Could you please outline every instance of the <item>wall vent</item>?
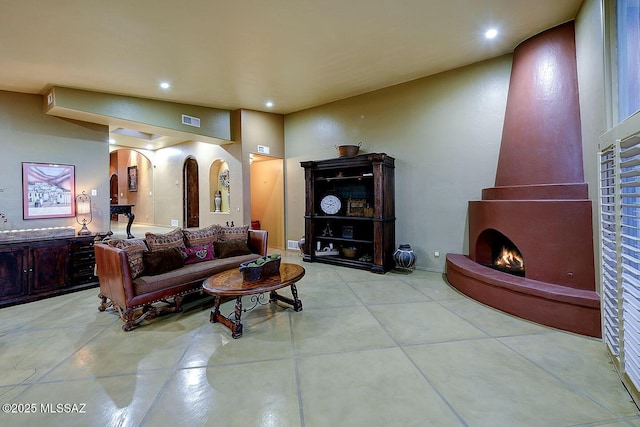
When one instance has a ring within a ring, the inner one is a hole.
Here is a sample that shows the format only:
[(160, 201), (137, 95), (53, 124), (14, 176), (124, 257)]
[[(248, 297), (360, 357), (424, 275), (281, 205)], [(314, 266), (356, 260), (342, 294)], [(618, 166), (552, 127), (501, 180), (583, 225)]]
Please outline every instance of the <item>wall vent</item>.
[(196, 117), (185, 115), (183, 113), (182, 118), (182, 124), (195, 127), (200, 127), (200, 119)]

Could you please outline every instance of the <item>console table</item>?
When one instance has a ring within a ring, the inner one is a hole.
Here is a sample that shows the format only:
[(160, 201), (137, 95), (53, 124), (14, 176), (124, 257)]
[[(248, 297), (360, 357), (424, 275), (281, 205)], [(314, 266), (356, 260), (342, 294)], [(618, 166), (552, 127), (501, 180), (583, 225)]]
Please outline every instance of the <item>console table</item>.
[(120, 204), (114, 205), (113, 203), (110, 207), (110, 211), (111, 215), (120, 214), (125, 215), (128, 219), (128, 223), (126, 229), (128, 239), (134, 238), (130, 230), (135, 216), (132, 212), (132, 207), (136, 205), (132, 204)]
[(12, 305), (34, 301), (98, 286), (98, 280), (94, 273), (95, 258), (94, 251), (94, 242), (95, 236), (69, 236), (67, 237), (46, 237), (0, 242), (0, 308)]

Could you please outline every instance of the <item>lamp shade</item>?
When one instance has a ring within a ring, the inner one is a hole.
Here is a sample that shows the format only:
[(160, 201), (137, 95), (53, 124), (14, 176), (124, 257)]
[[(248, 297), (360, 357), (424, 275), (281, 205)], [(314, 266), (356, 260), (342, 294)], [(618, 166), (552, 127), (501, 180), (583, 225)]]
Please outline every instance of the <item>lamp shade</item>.
[(76, 208), (76, 211), (78, 215), (85, 214), (90, 214), (91, 212), (91, 205), (89, 201), (78, 201)]
[(77, 223), (82, 225), (81, 229), (78, 233), (78, 235), (90, 235), (92, 234), (88, 229), (86, 225), (92, 222), (92, 212), (91, 199), (84, 191), (76, 197), (76, 219)]

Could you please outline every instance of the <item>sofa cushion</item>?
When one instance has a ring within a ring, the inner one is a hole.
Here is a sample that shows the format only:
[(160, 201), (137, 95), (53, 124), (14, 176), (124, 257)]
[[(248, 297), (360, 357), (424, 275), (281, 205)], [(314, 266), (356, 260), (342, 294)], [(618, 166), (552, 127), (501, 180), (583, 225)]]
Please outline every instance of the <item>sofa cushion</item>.
[(168, 249), (174, 247), (183, 248), (185, 245), (184, 241), (184, 237), (182, 229), (177, 228), (172, 231), (164, 234), (159, 234), (155, 233), (147, 232), (145, 234), (147, 245), (151, 251), (155, 251), (164, 249)]
[(237, 240), (219, 241), (214, 242), (215, 256), (218, 258), (227, 258), (237, 256), (250, 254), (251, 251), (247, 244), (246, 240), (242, 240), (236, 239)]
[(124, 250), (128, 261), (132, 279), (134, 279), (143, 273), (144, 269), (143, 253), (148, 251), (147, 245), (145, 243), (144, 239), (137, 238), (135, 239), (112, 239), (107, 242), (109, 246)]
[(195, 246), (188, 246), (185, 248), (183, 250), (186, 256), (185, 264), (189, 264), (206, 261), (213, 260), (214, 258), (214, 253), (213, 244), (214, 243), (210, 242), (203, 245)]
[(220, 226), (220, 228), (218, 236), (218, 240), (242, 240), (246, 242), (248, 241), (248, 233), (249, 225), (243, 226), (233, 226), (235, 227), (227, 226)]
[(187, 247), (192, 246), (200, 246), (204, 245), (208, 243), (212, 243), (218, 239), (218, 235), (220, 231), (220, 225), (216, 224), (203, 228), (195, 230), (183, 229), (184, 239)]
[(172, 248), (153, 251), (147, 251), (143, 252), (143, 259), (145, 275), (156, 275), (175, 270), (184, 266), (185, 260), (183, 253), (180, 249), (176, 247)]
[(161, 274), (153, 276), (144, 275), (135, 279), (133, 283), (136, 295), (141, 295), (170, 288), (176, 286), (181, 286), (188, 283), (201, 281), (215, 274), (234, 268), (238, 268), (241, 263), (255, 260), (261, 256), (257, 254), (251, 253), (251, 254), (222, 259), (216, 259), (209, 261), (185, 265), (184, 267)]

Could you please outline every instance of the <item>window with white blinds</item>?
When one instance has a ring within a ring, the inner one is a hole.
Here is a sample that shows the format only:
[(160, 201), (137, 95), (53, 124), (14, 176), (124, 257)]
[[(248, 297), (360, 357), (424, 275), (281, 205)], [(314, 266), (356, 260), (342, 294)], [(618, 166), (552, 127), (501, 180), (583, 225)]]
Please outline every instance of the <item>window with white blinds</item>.
[(640, 133), (620, 141), (600, 153), (600, 230), (601, 244), (603, 329), (604, 339), (624, 378), (636, 390), (640, 389)]
[(640, 137), (634, 136), (620, 142), (620, 211), (621, 217), (620, 221), (622, 280), (622, 303), (623, 361), (625, 372), (636, 386), (640, 386), (640, 241)]
[(617, 258), (617, 250), (616, 213), (619, 209), (616, 205), (615, 189), (616, 157), (614, 146), (610, 146), (600, 154), (600, 231), (602, 244), (601, 248), (603, 315), (604, 339), (613, 355), (619, 356), (619, 331), (618, 286), (617, 279), (620, 275), (618, 269), (619, 262)]

